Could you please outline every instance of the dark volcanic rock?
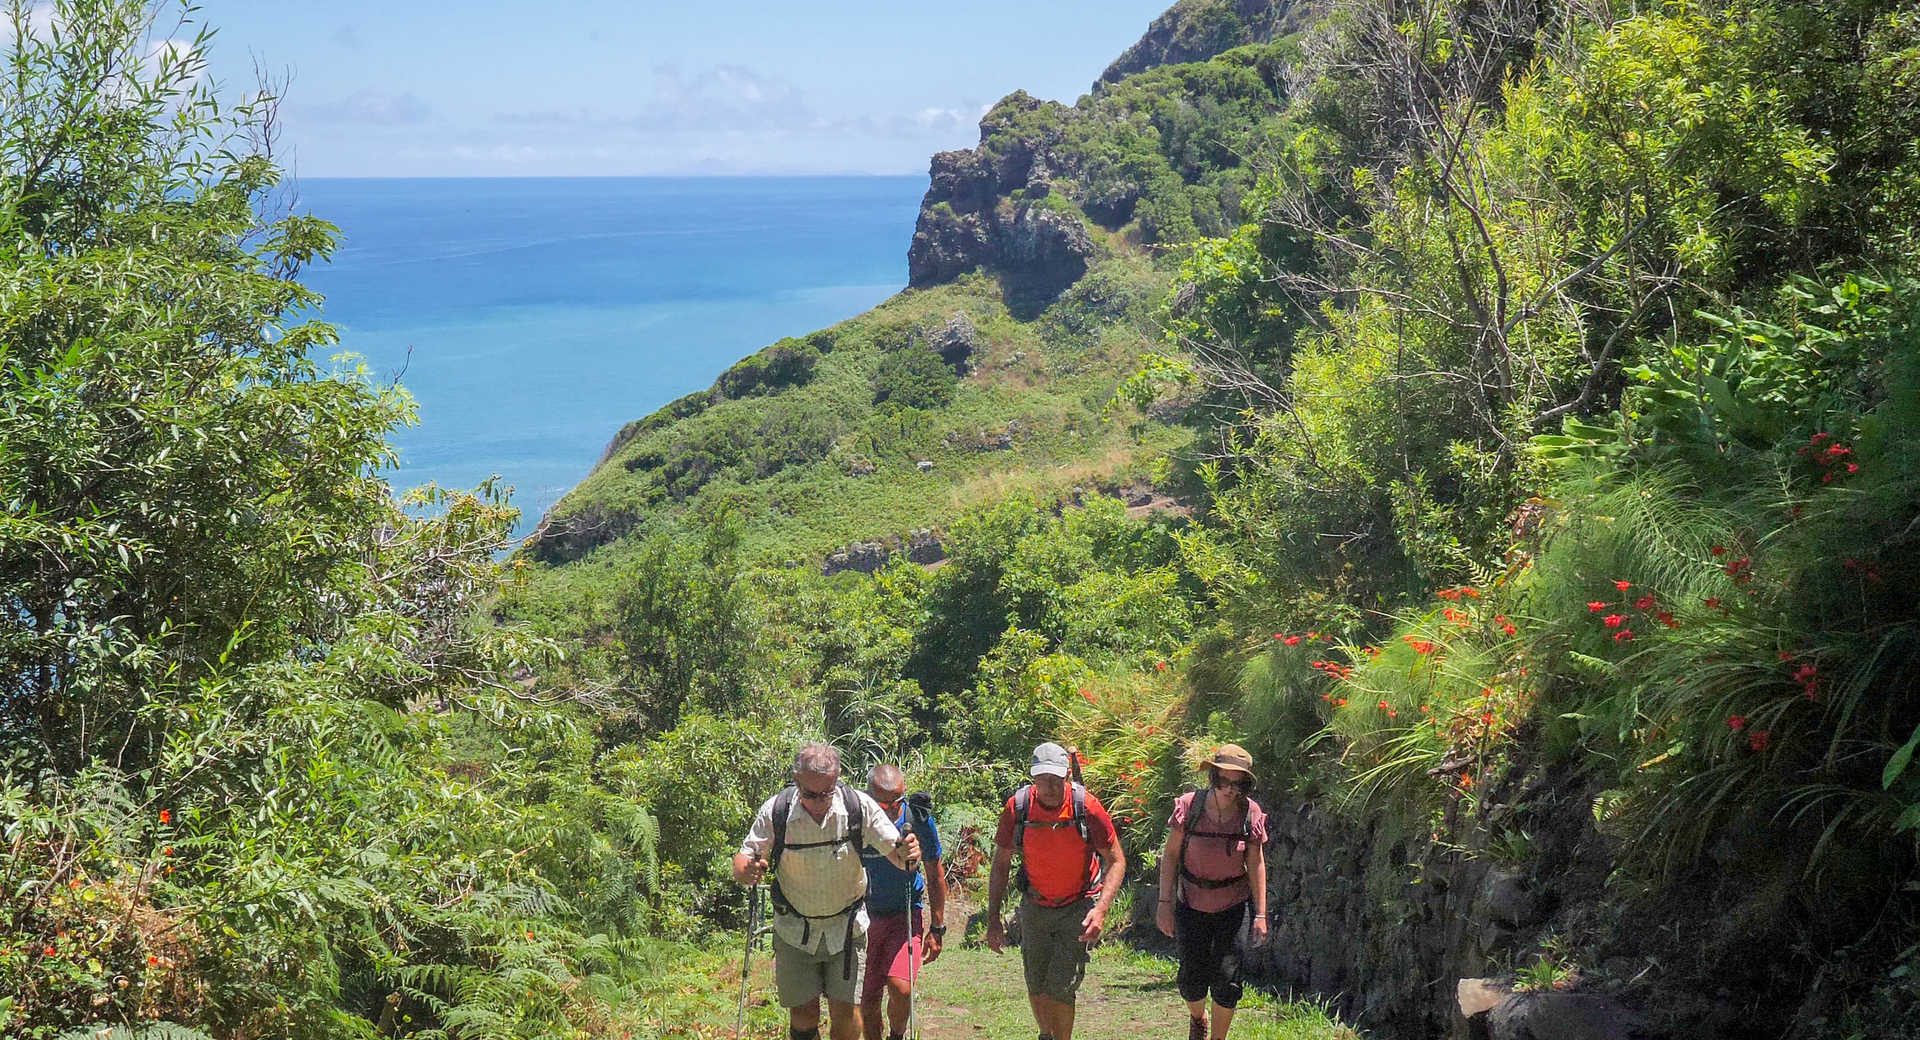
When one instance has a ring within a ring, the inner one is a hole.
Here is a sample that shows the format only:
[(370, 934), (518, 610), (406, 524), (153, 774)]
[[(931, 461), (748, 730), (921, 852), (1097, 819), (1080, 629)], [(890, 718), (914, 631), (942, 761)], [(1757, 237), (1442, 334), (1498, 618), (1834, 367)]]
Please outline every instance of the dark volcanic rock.
[(828, 557), (823, 567), (823, 574), (831, 575), (850, 570), (855, 570), (865, 574), (873, 574), (884, 566), (891, 553), (886, 544), (876, 541), (854, 543)]
[(928, 335), (928, 345), (946, 364), (963, 374), (967, 371), (975, 354), (984, 346), (985, 342), (966, 312), (956, 312), (942, 325)]
[(1642, 1017), (1608, 998), (1586, 994), (1553, 992), (1518, 992), (1508, 997), (1492, 1010), (1489, 1020), (1490, 1040), (1642, 1040), (1652, 1036)]
[[(1021, 296), (1052, 297), (1082, 276), (1094, 249), (1085, 224), (1069, 206), (1052, 200), (1052, 179), (1065, 163), (1050, 152), (1059, 128), (1076, 117), (1074, 110), (1017, 92), (998, 103), (981, 121), (981, 145), (974, 150), (938, 152), (931, 161), (929, 189), (924, 197), (909, 253), (909, 284), (915, 288), (941, 284), (975, 269), (989, 270), (1011, 279)], [(1044, 119), (1033, 116), (1045, 108)]]

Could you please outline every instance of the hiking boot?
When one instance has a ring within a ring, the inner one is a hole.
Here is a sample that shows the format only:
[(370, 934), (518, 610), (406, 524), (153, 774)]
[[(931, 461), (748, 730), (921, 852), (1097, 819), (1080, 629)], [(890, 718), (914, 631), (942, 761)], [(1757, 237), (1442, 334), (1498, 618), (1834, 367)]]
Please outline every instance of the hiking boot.
[(1203, 1018), (1190, 1018), (1189, 1040), (1207, 1040), (1208, 1036), (1207, 1021)]

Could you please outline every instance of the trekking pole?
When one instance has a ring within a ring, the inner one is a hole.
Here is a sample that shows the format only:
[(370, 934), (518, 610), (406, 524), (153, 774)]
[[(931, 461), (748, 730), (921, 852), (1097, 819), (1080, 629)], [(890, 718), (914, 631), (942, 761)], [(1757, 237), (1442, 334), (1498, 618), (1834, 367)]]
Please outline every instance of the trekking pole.
[(744, 1018), (747, 1002), (751, 952), (758, 933), (761, 914), (760, 883), (756, 881), (750, 888), (750, 907), (749, 920), (747, 924), (738, 1015), (735, 1034), (736, 1040), (744, 1036)]
[[(923, 946), (916, 950), (913, 941), (914, 908), (911, 904), (911, 896), (922, 873), (920, 865), (917, 861), (908, 886), (909, 899), (908, 914), (909, 936), (908, 949), (910, 954), (907, 1014), (903, 1035), (910, 1038), (917, 1038), (917, 1023), (914, 1019), (917, 1001), (917, 977), (924, 951)], [(922, 941), (924, 942), (924, 929), (922, 929)]]

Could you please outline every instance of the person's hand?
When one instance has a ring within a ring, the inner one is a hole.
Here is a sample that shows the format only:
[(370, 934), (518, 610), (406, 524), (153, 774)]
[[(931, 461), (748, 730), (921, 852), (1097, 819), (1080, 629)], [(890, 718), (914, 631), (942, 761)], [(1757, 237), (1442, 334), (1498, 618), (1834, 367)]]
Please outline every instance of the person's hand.
[(1157, 906), (1155, 917), (1155, 922), (1157, 929), (1170, 938), (1176, 937), (1175, 915), (1172, 900), (1162, 899)]
[(1097, 943), (1101, 936), (1103, 930), (1106, 911), (1095, 905), (1083, 919), (1083, 930), (1080, 936), (1080, 941), (1090, 945)]
[(916, 835), (909, 831), (900, 842), (898, 847), (904, 850), (906, 870), (911, 871), (918, 868), (920, 860), (920, 845)]
[(1252, 940), (1255, 945), (1262, 945), (1267, 941), (1269, 932), (1269, 923), (1265, 914), (1257, 914), (1253, 917), (1251, 925)]
[(930, 964), (937, 960), (943, 947), (942, 937), (938, 933), (927, 932), (924, 937), (924, 949), (923, 964)]
[(768, 862), (760, 858), (755, 858), (741, 871), (737, 878), (740, 884), (750, 886), (759, 884), (769, 868)]
[(989, 918), (986, 929), (985, 940), (989, 949), (996, 953), (1001, 953), (1006, 945), (1006, 940), (1004, 926), (998, 915), (994, 915)]

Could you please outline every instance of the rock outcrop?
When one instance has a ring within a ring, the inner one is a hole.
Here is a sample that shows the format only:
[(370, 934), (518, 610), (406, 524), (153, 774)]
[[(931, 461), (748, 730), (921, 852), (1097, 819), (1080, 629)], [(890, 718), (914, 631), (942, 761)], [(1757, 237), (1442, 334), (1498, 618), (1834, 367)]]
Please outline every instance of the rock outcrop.
[(981, 146), (971, 151), (938, 152), (931, 161), (929, 190), (924, 197), (909, 252), (909, 284), (915, 288), (945, 283), (971, 270), (985, 269), (1007, 276), (1026, 292), (1049, 299), (1083, 276), (1095, 250), (1085, 224), (1071, 207), (1051, 199), (1054, 168), (1049, 152), (1054, 134), (1020, 132), (1029, 113), (1051, 107), (1049, 126), (1074, 118), (1071, 108), (1033, 98), (1021, 90), (1001, 101), (981, 122)]
[(1298, 30), (1313, 13), (1316, 5), (1305, 0), (1181, 0), (1151, 23), (1145, 35), (1110, 65), (1101, 76), (1099, 86), (1160, 65), (1200, 61), (1242, 45), (1268, 42)]

